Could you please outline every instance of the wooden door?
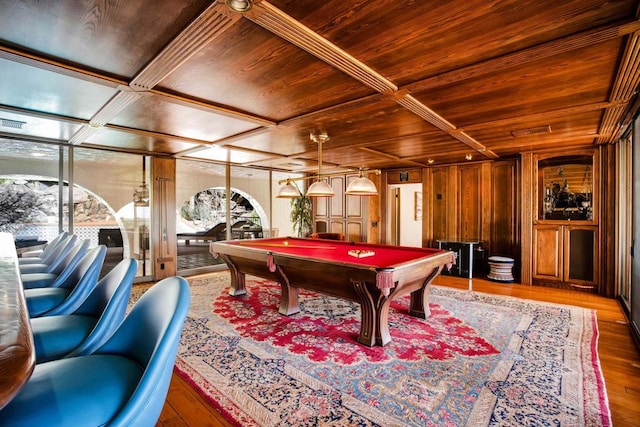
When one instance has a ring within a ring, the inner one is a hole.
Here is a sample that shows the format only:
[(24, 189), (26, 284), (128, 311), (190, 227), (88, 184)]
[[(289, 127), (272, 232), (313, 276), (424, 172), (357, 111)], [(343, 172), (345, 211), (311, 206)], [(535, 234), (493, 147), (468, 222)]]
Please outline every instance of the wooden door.
[(559, 281), (563, 281), (563, 256), (564, 252), (563, 243), (563, 227), (560, 225), (534, 225), (533, 248), (533, 277), (537, 279)]

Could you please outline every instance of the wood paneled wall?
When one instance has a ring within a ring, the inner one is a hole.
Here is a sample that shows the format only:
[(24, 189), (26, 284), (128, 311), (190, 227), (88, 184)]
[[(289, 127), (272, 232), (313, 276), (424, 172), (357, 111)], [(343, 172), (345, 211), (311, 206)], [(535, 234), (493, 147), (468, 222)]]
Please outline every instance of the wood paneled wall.
[(437, 239), (478, 239), (483, 241), (483, 246), (490, 255), (499, 255), (512, 257), (519, 263), (519, 254), (518, 165), (516, 159), (496, 162), (486, 162), (430, 168), (425, 169), (423, 176), (424, 209), (423, 234), (424, 246), (437, 247)]
[(359, 175), (331, 176), (329, 182), (335, 194), (333, 197), (325, 197), (317, 198), (313, 201), (314, 211), (314, 231), (319, 232), (331, 232), (344, 234), (346, 241), (367, 242), (367, 232), (370, 226), (368, 219), (369, 197), (345, 195), (345, 190), (351, 180), (356, 179)]

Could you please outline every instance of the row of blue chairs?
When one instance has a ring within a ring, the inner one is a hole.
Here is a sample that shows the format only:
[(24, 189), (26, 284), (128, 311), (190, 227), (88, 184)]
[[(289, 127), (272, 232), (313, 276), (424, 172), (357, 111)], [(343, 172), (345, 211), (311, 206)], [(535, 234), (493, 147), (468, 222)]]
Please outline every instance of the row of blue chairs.
[[(41, 286), (25, 289), (25, 295), (30, 316), (35, 348), (36, 365), (31, 377), (15, 398), (0, 411), (0, 426), (31, 426), (36, 425), (59, 426), (153, 426), (159, 418), (168, 390), (180, 336), (189, 305), (189, 289), (186, 280), (178, 276), (165, 279), (152, 286), (133, 306), (128, 315), (126, 311), (138, 262), (133, 259), (124, 259), (102, 279), (97, 280), (107, 251), (103, 245), (86, 251), (59, 286), (45, 286), (57, 281), (41, 282)], [(53, 243), (63, 244), (68, 235), (55, 242), (50, 243), (41, 254), (33, 258), (45, 259), (47, 250)], [(57, 256), (65, 257), (83, 243), (74, 242), (74, 246), (65, 254)], [(26, 279), (33, 275), (52, 273), (26, 273), (21, 276)], [(24, 265), (33, 265), (45, 263), (28, 262)]]

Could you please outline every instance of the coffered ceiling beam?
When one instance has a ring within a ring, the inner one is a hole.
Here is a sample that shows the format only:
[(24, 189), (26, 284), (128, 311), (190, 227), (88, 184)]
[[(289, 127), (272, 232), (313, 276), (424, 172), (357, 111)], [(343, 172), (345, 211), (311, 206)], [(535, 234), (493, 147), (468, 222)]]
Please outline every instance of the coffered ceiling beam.
[[(440, 129), (448, 132), (457, 129), (454, 125), (405, 91), (399, 91), (397, 86), (390, 80), (328, 40), (267, 2), (263, 0), (242, 15), (271, 32), (308, 52), (324, 62), (341, 71), (365, 85), (391, 98), (407, 109)], [(480, 143), (469, 136), (457, 134), (453, 136), (473, 149), (488, 157), (495, 158), (495, 154), (490, 152)]]
[(163, 101), (191, 108), (197, 109), (202, 111), (220, 114), (230, 118), (247, 120), (255, 123), (259, 125), (272, 127), (276, 126), (276, 122), (263, 117), (258, 116), (242, 111), (235, 109), (231, 109), (225, 106), (218, 105), (205, 102), (173, 93), (170, 93), (155, 89), (151, 89), (143, 94), (152, 94), (157, 96), (163, 98)]
[(129, 84), (125, 81), (116, 79), (112, 77), (103, 75), (84, 69), (66, 64), (47, 58), (24, 52), (4, 46), (0, 45), (0, 59), (4, 59), (43, 70), (48, 71), (67, 76), (113, 88), (120, 86), (126, 86)]
[(27, 115), (33, 117), (44, 119), (59, 121), (74, 124), (87, 124), (90, 122), (88, 120), (71, 117), (55, 114), (38, 111), (30, 110), (18, 107), (11, 106), (0, 104), (0, 111), (5, 111), (17, 114), (23, 115)]
[(262, 1), (249, 10), (244, 16), (276, 35), (290, 42), (373, 89), (379, 92), (396, 91), (398, 86), (376, 71), (304, 25), (278, 9), (266, 1)]
[(218, 36), (222, 34), (237, 21), (241, 18), (239, 14), (231, 12), (223, 3), (214, 2), (198, 16), (176, 37), (131, 81), (130, 86), (136, 90), (148, 90), (152, 88)]
[(69, 143), (76, 145), (81, 144), (87, 140), (105, 126), (104, 125), (110, 121), (130, 104), (136, 101), (141, 96), (137, 93), (129, 90), (121, 90), (113, 97), (90, 119), (88, 124), (84, 125), (70, 138)]

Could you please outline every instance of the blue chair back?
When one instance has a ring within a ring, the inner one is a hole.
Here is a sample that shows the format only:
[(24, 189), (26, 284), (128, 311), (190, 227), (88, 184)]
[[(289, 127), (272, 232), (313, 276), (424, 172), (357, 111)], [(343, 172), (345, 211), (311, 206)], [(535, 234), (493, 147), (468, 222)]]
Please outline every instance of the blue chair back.
[(140, 297), (114, 335), (93, 354), (117, 354), (135, 360), (145, 370), (134, 393), (119, 413), (109, 421), (109, 426), (118, 426), (155, 425), (163, 408), (171, 379), (181, 333), (188, 310), (190, 295), (188, 283), (184, 278), (175, 276), (160, 280)]
[(86, 355), (91, 353), (99, 347), (109, 338), (124, 319), (134, 278), (137, 271), (138, 264), (135, 259), (130, 258), (123, 260), (97, 283), (96, 287), (82, 304), (73, 314), (91, 316), (99, 318), (93, 329), (83, 342), (69, 353), (67, 357)]
[(62, 303), (43, 314), (44, 316), (65, 315), (72, 313), (77, 310), (96, 286), (99, 276), (106, 254), (106, 246), (100, 245), (85, 254), (81, 260), (69, 274), (63, 282), (59, 284), (59, 288), (65, 288), (70, 290), (69, 294)]
[(60, 240), (59, 243), (52, 247), (52, 248), (46, 256), (29, 258), (19, 258), (18, 262), (20, 266), (32, 264), (36, 264), (49, 266), (54, 263), (62, 257), (63, 257), (73, 248), (76, 243), (77, 237), (76, 235), (67, 235), (64, 239)]
[(55, 249), (57, 245), (64, 241), (69, 235), (68, 231), (63, 231), (57, 236), (47, 244), (38, 257), (42, 259), (44, 259)]

